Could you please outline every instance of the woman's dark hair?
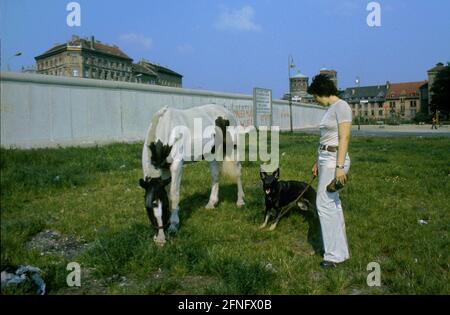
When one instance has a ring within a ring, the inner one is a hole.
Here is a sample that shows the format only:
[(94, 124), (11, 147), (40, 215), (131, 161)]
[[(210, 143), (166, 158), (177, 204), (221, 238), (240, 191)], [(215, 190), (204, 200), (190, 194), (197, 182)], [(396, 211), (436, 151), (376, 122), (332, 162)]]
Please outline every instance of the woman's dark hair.
[(337, 96), (338, 92), (337, 88), (334, 83), (328, 76), (323, 74), (319, 74), (313, 78), (313, 80), (307, 91), (308, 93), (312, 95), (316, 95), (321, 97), (325, 97), (332, 96), (332, 95)]

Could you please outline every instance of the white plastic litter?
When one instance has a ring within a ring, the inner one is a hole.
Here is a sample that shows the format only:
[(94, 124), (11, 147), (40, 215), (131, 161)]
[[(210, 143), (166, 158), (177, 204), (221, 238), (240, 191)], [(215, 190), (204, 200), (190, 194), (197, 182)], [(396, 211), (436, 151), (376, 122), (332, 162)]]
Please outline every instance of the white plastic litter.
[(45, 295), (46, 285), (40, 275), (41, 270), (37, 267), (26, 265), (27, 266), (21, 265), (13, 272), (9, 272), (5, 270), (1, 272), (1, 288), (2, 290), (7, 287), (13, 285), (20, 285), (26, 282), (27, 279), (30, 279), (38, 288), (36, 292), (39, 295)]

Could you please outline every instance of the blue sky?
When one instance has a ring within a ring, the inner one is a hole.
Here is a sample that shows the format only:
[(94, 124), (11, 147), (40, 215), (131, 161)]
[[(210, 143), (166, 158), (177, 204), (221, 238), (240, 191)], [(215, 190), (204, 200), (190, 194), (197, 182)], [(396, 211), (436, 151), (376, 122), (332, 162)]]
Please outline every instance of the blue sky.
[[(381, 27), (368, 27), (366, 20), (370, 12), (365, 9), (370, 0), (137, 0), (120, 1), (104, 0), (77, 0), (81, 7), (81, 27), (69, 27), (66, 22), (67, 15), (66, 6), (71, 0), (0, 0), (0, 25), (2, 70), (7, 69), (7, 64), (15, 71), (34, 64), (34, 57), (49, 49), (53, 44), (66, 42), (74, 33), (85, 38), (92, 35), (103, 42), (118, 45), (124, 52), (137, 61), (141, 57), (168, 67), (183, 74), (183, 87), (237, 93), (251, 94), (253, 87), (271, 88), (275, 98), (280, 98), (288, 89), (288, 55), (292, 55), (297, 66), (293, 74), (299, 70), (311, 78), (323, 67), (335, 69), (338, 73), (339, 89), (354, 85), (355, 78), (359, 75), (362, 85), (384, 84), (387, 80), (394, 82), (426, 80), (426, 71), (437, 63), (450, 61), (450, 0), (377, 0), (381, 7)], [(16, 51), (21, 51), (24, 55), (10, 58)]]

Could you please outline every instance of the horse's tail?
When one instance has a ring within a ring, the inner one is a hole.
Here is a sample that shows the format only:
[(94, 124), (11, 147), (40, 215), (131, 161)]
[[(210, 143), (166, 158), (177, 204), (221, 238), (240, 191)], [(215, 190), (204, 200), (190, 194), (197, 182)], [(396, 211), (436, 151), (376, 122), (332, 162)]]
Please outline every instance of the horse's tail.
[[(222, 174), (231, 179), (236, 180), (240, 175), (240, 171), (238, 163), (236, 163), (237, 152), (236, 151), (236, 146), (233, 140), (233, 136), (226, 130), (230, 125), (230, 120), (229, 120), (220, 116), (215, 120), (216, 127), (220, 130), (216, 130), (221, 132), (222, 140), (220, 144), (222, 147), (223, 156), (222, 170)], [(232, 121), (233, 125), (235, 123)]]
[(151, 156), (152, 154), (149, 147), (150, 143), (155, 140), (156, 134), (156, 129), (160, 119), (166, 112), (169, 107), (165, 106), (156, 113), (153, 116), (147, 131), (144, 143), (142, 155), (142, 164), (144, 176), (144, 180), (147, 177), (157, 177), (158, 172), (151, 163)]

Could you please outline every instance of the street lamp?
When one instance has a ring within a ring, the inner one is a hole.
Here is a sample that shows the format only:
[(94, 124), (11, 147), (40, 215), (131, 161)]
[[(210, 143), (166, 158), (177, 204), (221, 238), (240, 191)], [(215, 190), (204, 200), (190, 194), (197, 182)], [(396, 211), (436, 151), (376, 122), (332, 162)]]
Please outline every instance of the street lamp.
[[(358, 131), (360, 130), (361, 120), (362, 103), (360, 98), (359, 97), (358, 110)], [(355, 80), (356, 87), (359, 89), (360, 85), (360, 79), (358, 75)]]
[(10, 67), (9, 62), (12, 58), (19, 56), (23, 55), (21, 54), (23, 53), (19, 51), (17, 52), (13, 55), (8, 58), (7, 63), (7, 70), (10, 71)]
[(291, 84), (291, 69), (295, 68), (295, 64), (292, 55), (289, 55), (288, 60), (288, 69), (289, 87), (289, 99), (290, 117), (290, 128), (291, 134), (293, 131), (293, 127), (292, 108), (292, 103)]

